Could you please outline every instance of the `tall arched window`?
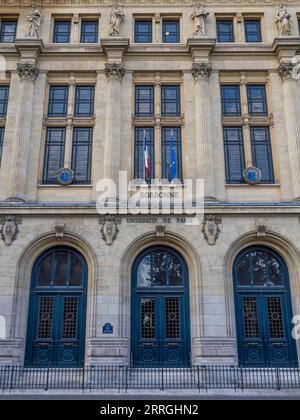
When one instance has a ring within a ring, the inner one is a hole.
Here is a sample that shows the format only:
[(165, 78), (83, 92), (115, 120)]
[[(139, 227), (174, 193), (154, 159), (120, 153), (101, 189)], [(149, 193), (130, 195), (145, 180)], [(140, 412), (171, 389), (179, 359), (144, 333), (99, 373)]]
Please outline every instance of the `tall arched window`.
[(288, 269), (282, 258), (274, 251), (265, 247), (257, 246), (243, 250), (235, 260), (233, 273), (234, 278), (239, 357), (240, 364), (244, 366), (297, 366), (297, 358), (295, 342), (292, 338), (292, 309)]
[(57, 247), (47, 251), (38, 258), (33, 269), (28, 321), (27, 341), (25, 363), (29, 366), (52, 366), (71, 367), (82, 366), (84, 362), (85, 322), (87, 277), (87, 266), (83, 257), (75, 250), (65, 247)]
[(190, 364), (190, 339), (188, 270), (184, 259), (176, 252), (169, 248), (163, 247), (153, 247), (143, 252), (136, 260), (133, 267), (132, 294), (132, 352), (134, 365), (139, 366), (185, 366)]

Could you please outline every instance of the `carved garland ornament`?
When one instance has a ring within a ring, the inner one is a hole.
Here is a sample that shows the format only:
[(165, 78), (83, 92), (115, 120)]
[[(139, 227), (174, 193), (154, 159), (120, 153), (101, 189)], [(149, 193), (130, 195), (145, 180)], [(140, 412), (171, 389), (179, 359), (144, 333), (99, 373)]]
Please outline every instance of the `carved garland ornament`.
[(10, 246), (17, 238), (19, 231), (18, 225), (22, 223), (22, 219), (16, 216), (10, 216), (5, 216), (0, 218), (1, 227), (0, 231), (1, 239), (4, 243), (6, 246)]

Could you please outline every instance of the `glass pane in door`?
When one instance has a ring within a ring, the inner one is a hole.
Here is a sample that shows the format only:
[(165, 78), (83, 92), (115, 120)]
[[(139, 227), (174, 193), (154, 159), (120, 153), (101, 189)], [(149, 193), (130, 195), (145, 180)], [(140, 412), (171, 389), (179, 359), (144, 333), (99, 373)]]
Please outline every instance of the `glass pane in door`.
[(177, 297), (173, 298), (166, 298), (165, 305), (165, 323), (166, 339), (180, 339), (180, 312), (179, 299), (180, 298)]
[(155, 299), (153, 298), (142, 298), (141, 301), (141, 338), (144, 339), (155, 339)]

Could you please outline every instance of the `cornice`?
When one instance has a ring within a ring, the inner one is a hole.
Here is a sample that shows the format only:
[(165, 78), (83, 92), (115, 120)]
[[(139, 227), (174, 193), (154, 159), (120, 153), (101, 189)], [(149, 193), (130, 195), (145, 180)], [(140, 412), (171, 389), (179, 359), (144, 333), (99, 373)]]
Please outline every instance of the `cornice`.
[[(82, 6), (87, 7), (93, 7), (97, 6), (108, 7), (115, 5), (115, 0), (36, 0), (35, 2), (38, 7), (56, 7), (60, 8), (71, 7), (78, 7)], [(155, 7), (160, 6), (164, 6), (185, 7), (183, 6), (191, 7), (195, 6), (195, 0), (119, 0), (118, 4), (124, 7), (129, 6), (144, 7), (151, 6)], [(201, 3), (207, 6), (215, 6), (230, 5), (239, 7), (256, 5), (277, 6), (282, 3), (282, 0), (206, 0), (202, 0)], [(10, 7), (14, 8), (19, 7), (27, 8), (30, 6), (31, 0), (0, 0), (0, 7)], [(289, 5), (300, 5), (300, 0), (287, 0), (285, 3)]]

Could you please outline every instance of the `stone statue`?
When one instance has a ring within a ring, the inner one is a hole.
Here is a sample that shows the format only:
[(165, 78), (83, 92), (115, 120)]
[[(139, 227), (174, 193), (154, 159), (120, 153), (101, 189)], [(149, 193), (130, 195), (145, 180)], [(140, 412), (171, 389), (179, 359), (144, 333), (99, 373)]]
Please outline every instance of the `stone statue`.
[(288, 11), (286, 7), (284, 5), (280, 5), (279, 9), (276, 16), (276, 22), (278, 26), (279, 32), (281, 37), (291, 36), (292, 34), (291, 21), (290, 23), (291, 16)]
[(206, 28), (205, 23), (209, 14), (210, 13), (205, 11), (204, 7), (203, 7), (199, 5), (199, 6), (196, 7), (191, 16), (195, 23), (195, 25), (194, 36), (197, 37), (206, 36)]
[(110, 21), (110, 36), (116, 36), (120, 34), (120, 27), (122, 23), (125, 19), (125, 15), (118, 5), (113, 9), (113, 10), (111, 14)]
[(28, 23), (27, 32), (27, 36), (30, 37), (35, 38), (39, 38), (40, 36), (40, 26), (41, 28), (42, 15), (40, 11), (36, 8), (34, 4), (31, 7), (31, 11), (29, 15), (27, 17), (27, 25)]

